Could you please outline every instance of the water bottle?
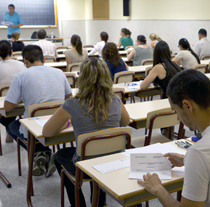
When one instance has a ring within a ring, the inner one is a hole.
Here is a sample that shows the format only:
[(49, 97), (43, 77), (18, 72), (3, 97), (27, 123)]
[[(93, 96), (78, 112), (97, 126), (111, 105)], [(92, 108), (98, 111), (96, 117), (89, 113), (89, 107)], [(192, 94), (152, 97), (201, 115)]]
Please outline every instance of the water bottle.
[(51, 31), (51, 39), (53, 39), (54, 38), (53, 31)]

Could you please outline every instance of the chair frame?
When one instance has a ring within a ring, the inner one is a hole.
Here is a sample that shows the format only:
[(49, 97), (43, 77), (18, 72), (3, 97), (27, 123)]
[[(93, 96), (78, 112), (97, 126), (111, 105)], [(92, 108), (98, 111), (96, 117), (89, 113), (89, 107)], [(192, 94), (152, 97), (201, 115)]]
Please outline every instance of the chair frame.
[(117, 90), (113, 92), (117, 95), (116, 93), (120, 93), (122, 97), (121, 100), (124, 105), (126, 103), (125, 98), (125, 93), (121, 90)]
[(210, 54), (208, 55), (204, 55), (199, 59), (203, 60), (210, 59)]
[(94, 48), (94, 46), (92, 45), (84, 45), (83, 48)]
[[(199, 69), (201, 69), (205, 67), (205, 72), (203, 73), (207, 73), (208, 67), (208, 65), (206, 64), (199, 64), (195, 65), (191, 68), (199, 71)], [(201, 71), (200, 70), (200, 72), (201, 72)]]
[(71, 88), (75, 88), (76, 86), (76, 77), (72, 74), (65, 74), (68, 80), (69, 77), (73, 78), (73, 84), (71, 86), (70, 84)]
[(153, 64), (153, 59), (151, 58), (147, 59), (143, 59), (141, 62), (141, 65), (147, 65), (147, 63), (151, 63), (152, 66)]
[(9, 86), (4, 86), (6, 87), (2, 87), (0, 90), (0, 97), (2, 97), (2, 95), (3, 91), (9, 89)]
[(124, 74), (119, 74), (116, 78), (115, 84), (116, 83), (117, 84), (119, 80), (120, 77), (125, 76), (132, 75), (132, 81), (136, 80), (135, 79), (135, 74), (132, 72)]
[[(67, 69), (66, 68), (66, 72), (73, 72), (75, 71), (72, 71), (72, 68), (77, 67), (79, 68), (81, 64), (82, 63), (73, 63), (73, 65), (72, 63), (68, 69)], [(69, 69), (69, 71), (67, 71), (67, 70)]]

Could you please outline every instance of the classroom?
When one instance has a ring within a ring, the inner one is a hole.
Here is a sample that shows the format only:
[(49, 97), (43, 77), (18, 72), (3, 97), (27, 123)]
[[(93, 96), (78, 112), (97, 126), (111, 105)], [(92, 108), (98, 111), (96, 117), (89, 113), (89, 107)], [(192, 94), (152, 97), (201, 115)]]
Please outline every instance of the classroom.
[(0, 158), (0, 207), (42, 206), (47, 207), (69, 206), (94, 207), (118, 207), (122, 206), (143, 207), (210, 206), (210, 166), (209, 162), (210, 126), (210, 15), (209, 11), (210, 0), (177, 0), (176, 2), (169, 0), (54, 0), (37, 1), (15, 0), (1, 0), (0, 5)]

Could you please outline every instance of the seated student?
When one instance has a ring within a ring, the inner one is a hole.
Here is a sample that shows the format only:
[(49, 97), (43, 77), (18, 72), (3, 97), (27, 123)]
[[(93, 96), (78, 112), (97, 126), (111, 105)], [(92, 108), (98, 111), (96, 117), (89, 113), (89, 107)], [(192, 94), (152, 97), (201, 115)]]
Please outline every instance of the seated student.
[(174, 57), (172, 61), (173, 61), (179, 65), (182, 65), (182, 68), (185, 69), (190, 69), (195, 65), (200, 64), (200, 62), (199, 58), (191, 48), (189, 43), (186, 38), (183, 38), (179, 40), (179, 46), (180, 52)]
[[(65, 101), (62, 107), (60, 107), (44, 126), (43, 131), (43, 136), (52, 136), (59, 132), (60, 130), (69, 126), (71, 120), (74, 130), (76, 140), (79, 135), (104, 129), (129, 125), (130, 120), (129, 116), (120, 98), (115, 95), (112, 90), (112, 81), (109, 74), (109, 69), (104, 61), (96, 58), (89, 58), (84, 61), (80, 67), (80, 75), (78, 81), (78, 88), (79, 90), (76, 96)], [(55, 155), (55, 164), (59, 174), (62, 168), (61, 165), (64, 165), (70, 173), (75, 174), (76, 170), (75, 163), (81, 159), (76, 153), (76, 148), (70, 147), (59, 150)], [(75, 207), (75, 195), (74, 186), (70, 180), (65, 179), (64, 183), (72, 207)], [(101, 189), (100, 191), (99, 202), (99, 207), (103, 207), (105, 196)], [(85, 207), (86, 205), (82, 191), (80, 190), (80, 206)]]
[[(27, 118), (27, 112), (28, 106), (39, 103), (50, 101), (58, 101), (63, 100), (69, 98), (72, 94), (72, 92), (66, 77), (64, 73), (61, 70), (43, 65), (44, 61), (42, 50), (39, 46), (33, 45), (29, 45), (23, 48), (22, 54), (25, 64), (28, 69), (21, 72), (14, 76), (12, 82), (5, 100), (4, 107), (6, 112), (13, 110), (19, 102), (21, 98), (24, 104), (25, 110), (24, 114), (24, 118)], [(50, 176), (55, 170), (55, 167), (52, 159), (53, 155), (48, 147), (44, 147), (41, 143), (37, 143), (35, 147), (35, 151), (36, 155), (34, 168), (33, 173), (34, 176), (39, 176), (45, 174), (46, 177)], [(20, 124), (19, 120), (15, 120), (15, 118), (5, 119), (5, 117), (1, 116), (0, 121), (6, 128), (8, 133), (16, 140), (18, 136), (19, 138), (27, 140), (28, 135), (28, 131), (24, 126)], [(24, 147), (26, 145), (21, 145)]]
[[(11, 84), (12, 80), (16, 74), (26, 69), (26, 68), (22, 62), (15, 60), (14, 61), (11, 57), (12, 51), (11, 45), (8, 41), (4, 40), (1, 40), (0, 43), (0, 56), (2, 59), (2, 61), (0, 61), (0, 85)], [(6, 141), (7, 143), (13, 141), (12, 137), (7, 134), (5, 142)]]
[(171, 61), (171, 57), (170, 50), (168, 45), (165, 41), (161, 41), (157, 43), (154, 50), (153, 67), (151, 71), (150, 71), (148, 75), (141, 84), (140, 87), (142, 89), (148, 88), (150, 84), (154, 82), (155, 85), (159, 85), (163, 90), (163, 97), (161, 98), (167, 98), (166, 93), (166, 89), (169, 82), (174, 75), (181, 71), (181, 70), (177, 64)]
[(210, 55), (210, 42), (207, 38), (207, 31), (204, 29), (200, 29), (198, 33), (199, 40), (200, 41), (196, 43), (195, 48), (195, 52), (200, 59), (203, 55)]
[(131, 51), (127, 57), (128, 61), (130, 61), (133, 57), (133, 66), (137, 66), (141, 65), (142, 60), (146, 59), (153, 58), (153, 49), (146, 44), (146, 39), (144, 35), (140, 35), (138, 36), (137, 37), (137, 46), (133, 47), (135, 48), (131, 50)]
[(121, 37), (118, 44), (118, 47), (119, 49), (122, 45), (124, 47), (124, 51), (126, 47), (129, 46), (133, 46), (133, 41), (130, 36), (131, 36), (131, 34), (130, 30), (129, 30), (126, 28), (122, 28), (120, 34)]
[(154, 33), (151, 33), (149, 36), (150, 40), (152, 41), (149, 46), (153, 48), (155, 48), (156, 44), (160, 41), (162, 41), (162, 40), (159, 36)]
[(100, 38), (101, 42), (98, 42), (95, 46), (93, 50), (88, 54), (90, 55), (94, 55), (97, 51), (99, 55), (99, 58), (102, 58), (102, 51), (104, 47), (105, 43), (106, 44), (108, 40), (108, 34), (105, 32), (101, 32), (100, 34)]
[(162, 184), (157, 174), (148, 174), (143, 176), (143, 180), (138, 180), (138, 183), (142, 185), (149, 192), (157, 196), (163, 207), (199, 207), (210, 206), (210, 154), (210, 83), (209, 79), (205, 75), (198, 71), (194, 70), (186, 70), (179, 73), (172, 78), (167, 89), (167, 93), (171, 107), (177, 114), (178, 119), (192, 131), (199, 130), (202, 134), (202, 139), (188, 149), (185, 156), (180, 154), (170, 153), (163, 155), (168, 158), (172, 165), (172, 167), (180, 167), (185, 166), (184, 181), (184, 185), (183, 185), (181, 202), (174, 199), (167, 191)]
[(46, 31), (44, 29), (40, 29), (37, 33), (37, 36), (39, 40), (38, 42), (34, 43), (34, 45), (36, 45), (40, 46), (43, 52), (43, 55), (46, 56), (54, 56), (56, 59), (58, 56), (58, 54), (57, 53), (55, 44), (51, 42), (46, 40)]
[(12, 48), (13, 52), (19, 51), (23, 51), (22, 50), (24, 47), (25, 46), (23, 42), (18, 40), (20, 36), (21, 35), (17, 32), (13, 33), (12, 33), (11, 37), (12, 43)]
[(74, 35), (71, 37), (71, 41), (70, 41), (72, 48), (65, 51), (64, 53), (66, 57), (66, 59), (67, 65), (66, 70), (68, 70), (68, 65), (74, 63), (82, 62), (88, 57), (88, 53), (87, 50), (82, 48), (82, 43), (81, 39), (78, 35)]
[(120, 72), (128, 70), (128, 68), (127, 64), (123, 61), (118, 52), (118, 51), (117, 47), (115, 43), (107, 43), (104, 47), (102, 53), (103, 61), (104, 59), (108, 66), (108, 68), (109, 68), (112, 81), (114, 81), (114, 74)]

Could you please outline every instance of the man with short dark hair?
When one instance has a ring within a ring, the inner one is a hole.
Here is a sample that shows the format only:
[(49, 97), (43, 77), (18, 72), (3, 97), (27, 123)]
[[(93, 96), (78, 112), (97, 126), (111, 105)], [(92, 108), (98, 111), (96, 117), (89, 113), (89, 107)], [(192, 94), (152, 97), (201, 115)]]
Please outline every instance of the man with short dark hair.
[(157, 196), (164, 207), (199, 207), (210, 206), (210, 81), (205, 75), (198, 71), (190, 69), (179, 73), (172, 78), (167, 89), (167, 93), (171, 107), (177, 114), (178, 119), (192, 131), (199, 130), (202, 134), (202, 139), (189, 148), (185, 156), (174, 153), (168, 153), (163, 156), (168, 158), (172, 164), (172, 167), (178, 167), (185, 166), (184, 184), (182, 192), (182, 198), (180, 203), (170, 195), (162, 185), (160, 180), (157, 174), (148, 174), (143, 176), (143, 181), (138, 179), (138, 183), (145, 187), (149, 192)]
[[(39, 103), (50, 101), (60, 101), (69, 98), (72, 94), (71, 88), (65, 75), (61, 70), (43, 65), (44, 61), (42, 50), (39, 46), (32, 45), (28, 45), (23, 49), (22, 53), (25, 65), (28, 69), (19, 73), (15, 75), (12, 81), (4, 103), (4, 108), (6, 112), (10, 111), (15, 108), (18, 103), (22, 99), (25, 109), (24, 118), (27, 118), (27, 112), (28, 106)], [(36, 158), (35, 159), (35, 165), (33, 171), (33, 175), (38, 176), (45, 174), (46, 177), (48, 177), (55, 171), (55, 167), (53, 162), (53, 156), (50, 149), (48, 147), (44, 147), (41, 143), (37, 143), (35, 147)], [(6, 128), (8, 133), (16, 140), (18, 136), (19, 138), (27, 140), (28, 135), (28, 131), (24, 126), (20, 124), (19, 120), (14, 121), (14, 119), (10, 121), (1, 115), (0, 121)], [(25, 144), (21, 146), (25, 148)]]
[(57, 53), (55, 44), (51, 42), (46, 40), (46, 31), (44, 29), (40, 29), (37, 33), (37, 35), (38, 39), (40, 40), (33, 45), (37, 45), (41, 47), (43, 52), (43, 55), (46, 56), (54, 56), (56, 59), (58, 56), (58, 54)]
[(195, 48), (195, 52), (198, 56), (200, 58), (205, 55), (210, 55), (210, 41), (208, 41), (207, 37), (206, 39), (207, 35), (207, 31), (204, 29), (200, 29), (198, 33), (199, 40), (200, 41), (196, 43)]
[(13, 25), (8, 26), (8, 38), (11, 38), (12, 33), (17, 32), (20, 34), (21, 33), (20, 31), (20, 27), (23, 26), (23, 23), (21, 18), (19, 14), (15, 12), (15, 6), (12, 4), (11, 3), (8, 7), (9, 11), (5, 13), (4, 21), (13, 23)]

